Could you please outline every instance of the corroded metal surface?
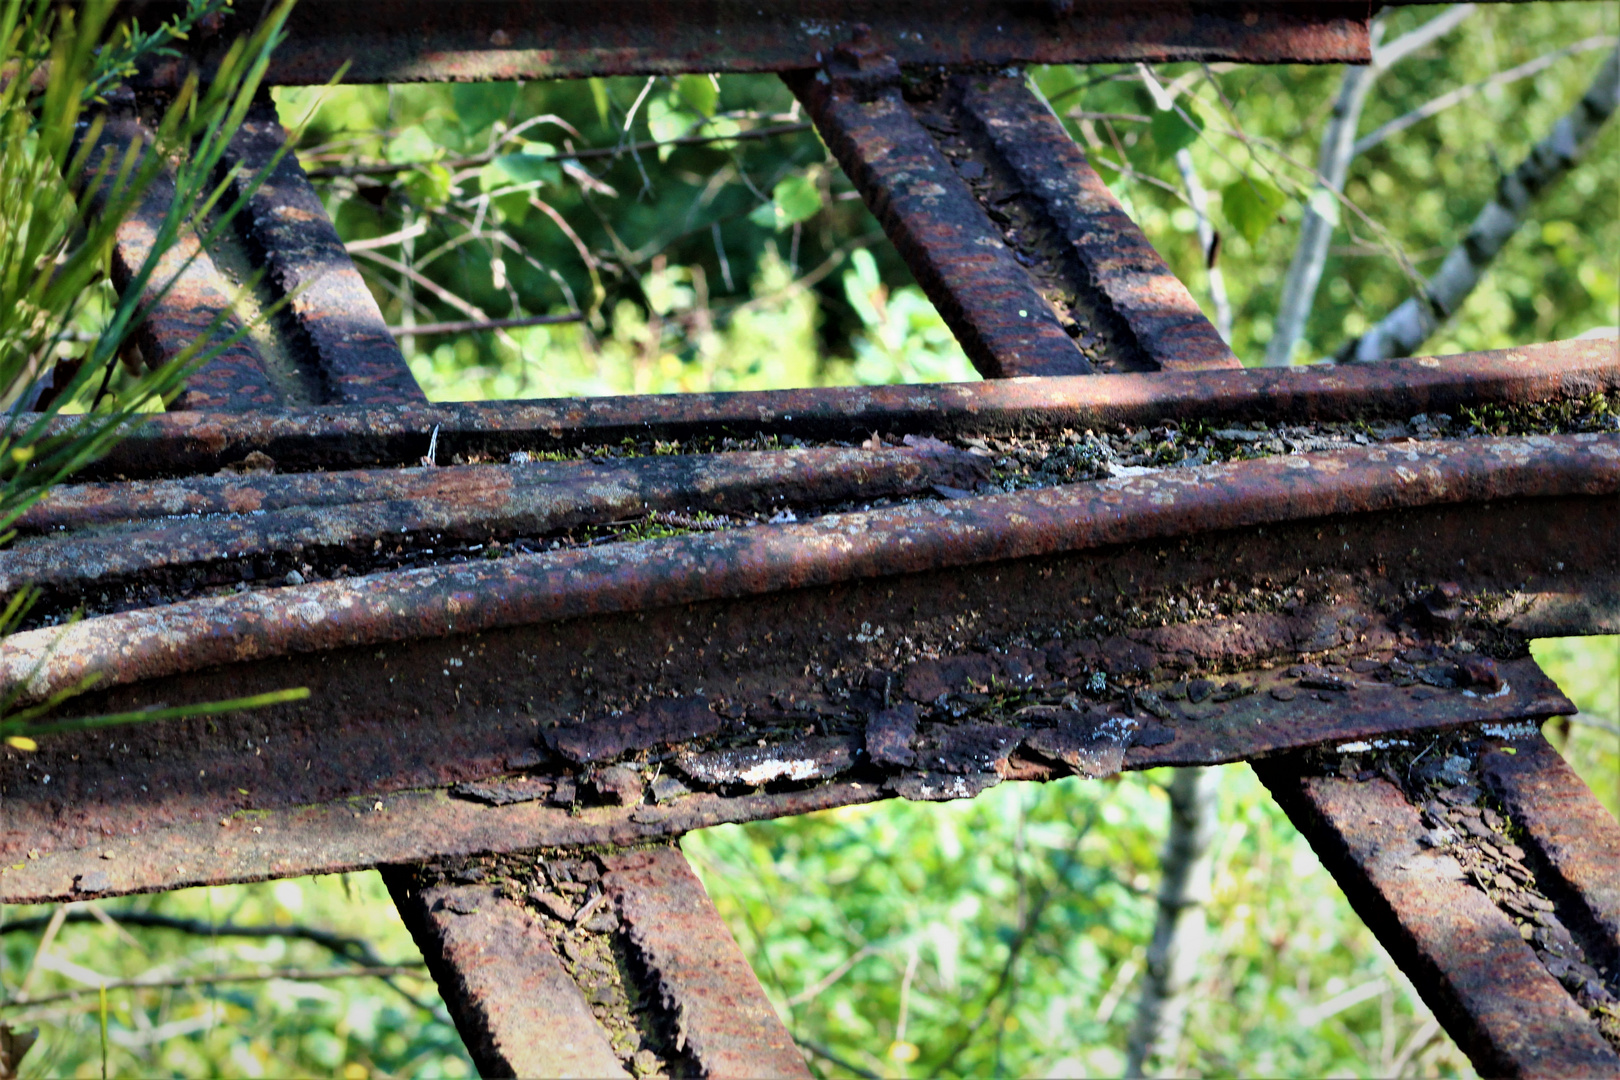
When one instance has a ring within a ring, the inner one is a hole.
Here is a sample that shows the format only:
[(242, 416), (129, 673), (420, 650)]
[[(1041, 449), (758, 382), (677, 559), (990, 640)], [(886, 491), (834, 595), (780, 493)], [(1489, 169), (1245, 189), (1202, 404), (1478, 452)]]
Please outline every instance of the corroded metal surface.
[[(144, 316), (134, 337), (143, 362), (156, 367), (187, 354), (196, 355), (199, 340), (221, 344), (240, 334), (243, 324), (232, 308), (232, 286), (223, 278), (193, 228), (182, 228), (177, 241), (160, 255), (143, 291)], [(174, 404), (180, 409), (237, 412), (275, 406), (283, 401), (267, 375), (264, 361), (251, 339), (241, 338), (225, 347), (188, 377), (186, 388)], [(133, 286), (135, 277), (151, 256), (160, 230), (174, 200), (173, 178), (162, 173), (156, 177), (137, 206), (116, 230), (110, 261), (111, 281), (121, 293)], [(147, 146), (153, 135), (130, 111), (109, 112), (96, 153), (100, 166), (114, 175), (130, 146)]]
[[(411, 640), (852, 581), (1030, 559), (1110, 545), (1161, 541), (1213, 531), (1419, 508), (1537, 498), (1596, 499), (1592, 513), (1612, 517), (1620, 487), (1620, 435), (1583, 434), (1413, 443), (1165, 471), (1143, 476), (833, 515), (811, 522), (502, 558), (485, 564), (433, 567), (169, 605), (16, 634), (0, 662), (0, 678), (37, 699), (98, 671), (105, 686), (194, 671), (218, 664), (367, 644)], [(1565, 542), (1585, 545), (1563, 562), (1586, 573), (1542, 570), (1524, 576), (1511, 617), (1526, 626), (1556, 626), (1558, 593), (1579, 600), (1592, 633), (1614, 624), (1616, 603), (1609, 532), (1581, 534), (1584, 512), (1572, 504)], [(1508, 551), (1520, 538), (1502, 536), (1498, 551)]]
[[(325, 400), (337, 404), (411, 404), (425, 401), (372, 296), (343, 245), (294, 154), (284, 153), (285, 135), (273, 104), (267, 101), (255, 104), (230, 144), (227, 163), (241, 168), (232, 185), (232, 197), (248, 196), (238, 221), (275, 295), (286, 298), (293, 322), (307, 349), (306, 363), (321, 377)], [(246, 185), (262, 176), (262, 182), (249, 194)]]
[(409, 869), (391, 869), (383, 875), (397, 906), (429, 966), (481, 1076), (628, 1078), (583, 994), (563, 966), (536, 917), (517, 904), (508, 902), (498, 886), (445, 883), (420, 885)]
[[(928, 505), (911, 534), (882, 535), (871, 514), (846, 516), (843, 527), (780, 526), (543, 556), (509, 578), (519, 560), (393, 575), (390, 590), (360, 602), (367, 579), (220, 600), (211, 622), (196, 605), (92, 619), (68, 629), (59, 654), (138, 682), (76, 702), (78, 709), (123, 709), (306, 685), (312, 700), (250, 715), (52, 738), (31, 759), (2, 762), (6, 848), (43, 854), (0, 878), (7, 898), (82, 895), (409, 860), (411, 851), (511, 850), (524, 845), (614, 842), (894, 793), (916, 798), (962, 796), (998, 781), (1097, 772), (1111, 750), (1097, 739), (1113, 723), (1128, 728), (1120, 766), (1221, 762), (1324, 741), (1541, 717), (1570, 708), (1523, 656), (1514, 627), (1545, 626), (1549, 610), (1576, 631), (1614, 623), (1613, 495), (1447, 504), (1241, 526), (1242, 476), (1287, 467), (1275, 458), (1203, 474), (1202, 515), (1173, 516), (1141, 478), (1060, 489), (1074, 513), (1025, 524), (1063, 549), (970, 565), (899, 572), (932, 518), (989, 498)], [(819, 585), (790, 575), (819, 529), (872, 544), (870, 572)], [(599, 573), (681, 565), (680, 550), (694, 559), (685, 588), (763, 589), (775, 573), (790, 590), (697, 601), (651, 579), (613, 594)], [(633, 718), (646, 702), (704, 694), (720, 724), (662, 727)], [(641, 770), (661, 756), (686, 787), (626, 797), (622, 784), (593, 779), (610, 764)], [(839, 742), (907, 702), (919, 721), (906, 735), (884, 720), (884, 756), (852, 754)], [(504, 777), (417, 813), (371, 814), (420, 790)], [(1413, 487), (1475, 497), (1512, 492), (1438, 470)], [(732, 555), (780, 528), (780, 565)], [(1162, 513), (1186, 534), (1128, 531), (1132, 511)], [(1443, 631), (1497, 654), (1490, 666), (1432, 636)], [(1411, 581), (1446, 583), (1455, 601), (1407, 593)], [(164, 680), (151, 664), (225, 664)], [(726, 754), (763, 737), (777, 750), (757, 759)], [(561, 809), (605, 800), (616, 808), (603, 820)], [(1497, 480), (1557, 480), (1530, 466), (1497, 474)], [(1008, 729), (957, 742), (962, 723)], [(301, 651), (273, 660), (292, 632), (307, 635)], [(1342, 509), (1294, 491), (1302, 512)], [(394, 636), (357, 643), (348, 635), (366, 625)], [(977, 516), (958, 520), (963, 536), (989, 532)], [(94, 657), (72, 634), (97, 626)], [(101, 846), (120, 836), (118, 859), (100, 860)], [(578, 740), (615, 731), (612, 746)], [(1384, 498), (1409, 486), (1391, 474)]]
[(632, 942), (655, 974), (663, 1003), (676, 1018), (678, 1049), (690, 1054), (706, 1077), (721, 1078), (811, 1076), (791, 1036), (782, 1025), (747, 962), (697, 878), (676, 848), (652, 848), (601, 857), (604, 891), (616, 905)]
[(1238, 368), (1242, 366), (1183, 284), (1177, 279), (1091, 166), (1044, 101), (1035, 97), (1022, 77), (971, 75), (952, 79), (951, 94), (959, 95), (961, 116), (976, 127), (1016, 177), (1023, 199), (1033, 204), (1064, 247), (1057, 262), (1069, 269), (1070, 287), (1092, 307), (1113, 313), (1123, 323), (1144, 367), (1167, 370)]
[(1592, 964), (1611, 973), (1620, 972), (1620, 839), (1620, 826), (1555, 750), (1541, 737), (1518, 739), (1511, 754), (1500, 748), (1488, 748), (1480, 758), (1480, 772), (1486, 788), (1518, 827), (1518, 838), (1538, 862), (1538, 877), (1549, 897), (1556, 902), (1561, 917), (1581, 939)]
[(807, 107), (823, 137), (976, 367), (988, 378), (1085, 374), (1092, 369), (962, 180), (902, 98), (892, 63), (893, 82), (864, 93), (863, 85), (838, 77), (828, 80), (822, 72), (794, 76), (788, 82)]
[[(612, 0), (587, 6), (566, 0), (490, 0), (453, 6), (429, 0), (317, 0), (296, 7), (289, 20), (289, 39), (272, 58), (267, 80), (276, 84), (325, 84), (346, 62), (348, 82), (476, 81), (687, 72), (756, 72), (815, 68), (831, 45), (865, 24), (905, 65), (1003, 66), (1016, 63), (1201, 60), (1259, 63), (1354, 63), (1368, 60), (1367, 5), (1350, 3), (1081, 0), (1077, 2), (1018, 3), (1007, 0), (963, 0), (902, 7), (879, 0), (799, 0), (793, 4), (711, 0), (699, 3), (650, 0)], [(187, 67), (175, 62), (147, 74), (155, 85), (177, 85)]]
[(113, 450), (90, 475), (135, 478), (213, 472), (260, 452), (281, 470), (350, 468), (420, 462), (437, 427), (441, 455), (530, 451), (635, 440), (759, 435), (864, 441), (872, 432), (946, 435), (1149, 424), (1197, 419), (1220, 424), (1252, 420), (1300, 422), (1396, 417), (1474, 406), (1568, 399), (1620, 388), (1620, 360), (1612, 341), (1562, 341), (1488, 352), (1397, 360), (1378, 365), (1142, 373), (970, 383), (421, 405), (412, 407), (340, 407), (245, 414), (169, 413), (154, 417)]
[[(1475, 757), (1504, 745), (1490, 738), (1453, 743), (1420, 771), (1416, 751), (1399, 750), (1384, 761), (1364, 759), (1372, 744), (1347, 745), (1327, 766), (1296, 757), (1256, 763), (1258, 773), (1347, 893), (1349, 900), (1484, 1076), (1612, 1076), (1620, 1067), (1620, 1057), (1600, 1026), (1602, 1009), (1616, 1000), (1611, 989), (1578, 973), (1590, 969), (1555, 915), (1541, 909), (1540, 875), (1528, 872), (1521, 852), (1490, 824), (1494, 809), (1479, 807), (1480, 789), (1472, 783)], [(1432, 800), (1420, 814), (1407, 792), (1422, 792)], [(1541, 741), (1531, 728), (1526, 749)]]
[[(766, 512), (788, 507), (926, 493), (937, 485), (966, 489), (989, 475), (984, 459), (942, 445), (937, 448), (895, 448), (882, 451), (809, 449), (793, 452), (662, 456), (622, 463), (489, 465), (281, 477), (252, 475), (60, 490), (21, 527), (41, 534), (0, 554), (0, 597), (31, 584), (43, 590), (51, 604), (77, 605), (90, 592), (159, 586), (195, 592), (209, 585), (283, 576), (300, 565), (359, 562), (386, 544), (426, 545), (543, 536), (582, 525), (610, 523), (661, 511), (697, 513)], [(135, 527), (93, 530), (88, 534), (56, 532), (67, 525), (132, 520)]]

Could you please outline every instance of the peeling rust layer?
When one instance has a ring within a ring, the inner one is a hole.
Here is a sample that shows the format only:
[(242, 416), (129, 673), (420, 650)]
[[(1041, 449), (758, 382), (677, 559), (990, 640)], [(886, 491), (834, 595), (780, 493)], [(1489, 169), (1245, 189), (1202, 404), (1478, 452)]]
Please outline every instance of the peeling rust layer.
[(700, 882), (677, 849), (665, 847), (602, 856), (604, 890), (617, 907), (632, 942), (655, 976), (664, 1005), (676, 1018), (678, 1047), (695, 1059), (704, 1076), (713, 1078), (810, 1077), (804, 1060)]
[(805, 104), (820, 133), (976, 367), (987, 378), (1086, 374), (1091, 368), (963, 181), (901, 96), (898, 85), (882, 85), (869, 94), (853, 81), (801, 73), (788, 79), (789, 86)]
[[(943, 447), (937, 449), (829, 450), (654, 457), (616, 464), (571, 463), (425, 468), (403, 472), (358, 472), (299, 477), (248, 476), (62, 489), (35, 509), (24, 529), (42, 529), (95, 520), (149, 519), (143, 528), (121, 528), (97, 535), (47, 535), (0, 553), (0, 597), (30, 584), (45, 590), (52, 603), (77, 602), (85, 590), (114, 588), (125, 582), (186, 582), (188, 588), (287, 573), (288, 559), (313, 558), (320, 552), (369, 554), (373, 547), (405, 540), (469, 540), (545, 535), (577, 526), (639, 517), (653, 511), (760, 512), (784, 506), (916, 494), (936, 485), (969, 487), (989, 474), (982, 458)], [(158, 515), (186, 517), (181, 521), (150, 520)]]
[[(290, 151), (276, 161), (285, 146), (285, 134), (272, 102), (255, 103), (229, 146), (226, 163), (241, 170), (232, 184), (232, 198), (244, 196), (247, 184), (271, 170), (248, 199), (237, 220), (277, 296), (290, 298), (289, 307), (298, 331), (306, 342), (310, 365), (320, 372), (328, 400), (337, 404), (393, 405), (421, 403), (425, 401), (377, 306), (297, 160)], [(323, 15), (336, 10), (328, 5), (317, 5)]]
[[(1004, 66), (1009, 64), (1197, 60), (1255, 63), (1365, 63), (1369, 58), (1366, 4), (1085, 0), (1074, 3), (1019, 3), (1008, 0), (961, 0), (910, 7), (874, 0), (801, 0), (790, 2), (612, 0), (587, 6), (565, 0), (491, 0), (452, 6), (430, 0), (346, 0), (300, 5), (289, 18), (289, 39), (273, 55), (266, 79), (271, 85), (326, 84), (348, 62), (344, 80), (351, 83), (512, 80), (687, 72), (757, 72), (817, 68), (825, 51), (864, 24), (904, 65)], [(188, 69), (183, 63), (164, 63), (144, 76), (151, 85), (177, 87)], [(209, 42), (210, 54), (231, 39)]]
[[(1166, 420), (1245, 421), (1351, 420), (1563, 398), (1620, 389), (1620, 359), (1613, 342), (1588, 339), (1445, 357), (1394, 360), (1377, 365), (1114, 374), (976, 383), (442, 404), (384, 408), (334, 407), (232, 416), (212, 413), (169, 413), (153, 417), (121, 443), (86, 477), (135, 478), (211, 472), (239, 462), (255, 451), (270, 456), (280, 469), (336, 469), (417, 463), (428, 450), (431, 432), (438, 427), (440, 454), (499, 453), (636, 440), (792, 434), (807, 439), (866, 439), (872, 431), (944, 435), (1149, 424)], [(63, 418), (54, 430), (66, 431), (74, 421)]]
[(1600, 969), (1620, 973), (1620, 840), (1620, 826), (1546, 740), (1538, 736), (1517, 741), (1513, 755), (1494, 748), (1481, 755), (1480, 769), (1488, 791), (1499, 801), (1518, 829), (1518, 837), (1539, 863), (1537, 876), (1545, 892), (1557, 903), (1563, 919), (1584, 946), (1588, 959)]
[(392, 867), (383, 874), (396, 904), (433, 974), (458, 1030), (481, 1076), (530, 1077), (628, 1077), (583, 995), (567, 973), (534, 916), (504, 899), (498, 888), (485, 885), (438, 884), (419, 887), (411, 871)]
[[(1520, 599), (1500, 592), (1504, 580), (1527, 593), (1597, 593), (1585, 618), (1616, 616), (1608, 537), (1615, 531), (1616, 499), (1526, 499), (1321, 519), (948, 570), (853, 580), (840, 585), (692, 604), (242, 663), (92, 694), (74, 706), (95, 713), (308, 685), (310, 701), (234, 716), (50, 737), (35, 754), (0, 753), (0, 863), (23, 865), (0, 876), (4, 897), (79, 896), (342, 869), (447, 853), (612, 843), (897, 794), (912, 798), (964, 797), (1001, 780), (1237, 759), (1280, 749), (1486, 721), (1517, 722), (1571, 710), (1506, 628)], [(1256, 588), (1273, 597), (1251, 611), (1159, 626), (1159, 618), (1200, 595), (1225, 607), (1252, 600)], [(699, 697), (713, 718), (642, 724), (642, 706)], [(1454, 583), (1454, 605), (1410, 600), (1405, 581)], [(890, 715), (910, 705), (918, 721), (909, 732)], [(458, 799), (419, 790), (469, 785)], [(766, 739), (769, 756), (733, 754)], [(1131, 736), (1128, 748), (1105, 737), (1112, 726)], [(325, 614), (307, 606), (291, 617), (316, 622)], [(612, 745), (574, 740), (601, 733)], [(452, 590), (451, 606), (474, 595)]]
[[(204, 339), (221, 343), (241, 333), (242, 323), (231, 310), (230, 285), (224, 280), (193, 228), (182, 229), (176, 242), (161, 255), (143, 290), (144, 316), (134, 338), (144, 362), (153, 367), (176, 360)], [(240, 412), (276, 406), (283, 401), (267, 375), (264, 361), (251, 339), (241, 338), (222, 349), (188, 377), (185, 389), (175, 403), (177, 409)], [(135, 275), (152, 255), (157, 236), (175, 196), (172, 176), (159, 173), (131, 214), (117, 227), (111, 257), (111, 281), (121, 293), (133, 286)], [(109, 171), (115, 174), (129, 146), (147, 146), (153, 135), (132, 115), (109, 117), (95, 154)]]
[(1597, 1025), (1547, 967), (1515, 925), (1488, 895), (1468, 881), (1456, 858), (1434, 844), (1416, 810), (1395, 784), (1381, 777), (1363, 780), (1322, 775), (1300, 758), (1281, 758), (1255, 764), (1256, 771), (1341, 885), (1354, 908), (1405, 971), (1438, 1018), (1483, 1075), (1569, 1077), (1611, 1075), (1620, 1070), (1620, 1059)]
[(1019, 180), (1027, 199), (1035, 202), (1068, 249), (1078, 271), (1077, 292), (1097, 295), (1125, 324), (1148, 367), (1167, 370), (1239, 368), (1242, 364), (1116, 199), (1048, 107), (1031, 92), (1023, 78), (970, 75), (953, 80), (961, 97), (962, 115), (976, 125)]
[[(1583, 434), (1405, 444), (1176, 470), (1145, 476), (823, 517), (815, 522), (506, 558), (481, 566), (434, 567), (170, 605), (14, 635), (0, 663), (0, 681), (38, 699), (98, 672), (105, 686), (193, 671), (214, 665), (364, 644), (408, 640), (950, 568), (966, 567), (1210, 531), (1342, 515), (1514, 499), (1587, 496), (1613, 499), (1620, 490), (1620, 435)], [(1588, 536), (1586, 592), (1596, 623), (1614, 619), (1612, 550), (1596, 536)]]

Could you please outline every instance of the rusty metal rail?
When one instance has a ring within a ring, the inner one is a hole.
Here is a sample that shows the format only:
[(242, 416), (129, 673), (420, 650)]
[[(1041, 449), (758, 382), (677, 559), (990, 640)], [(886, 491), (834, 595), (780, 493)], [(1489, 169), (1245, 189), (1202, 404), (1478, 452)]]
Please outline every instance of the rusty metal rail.
[[(891, 798), (967, 798), (1001, 782), (1249, 759), (1477, 1067), (1492, 1074), (1573, 1075), (1615, 1071), (1620, 990), (1620, 832), (1536, 731), (1571, 705), (1527, 655), (1530, 637), (1620, 631), (1620, 434), (1593, 403), (1620, 395), (1620, 358), (1611, 342), (1571, 342), (1337, 370), (1245, 371), (1010, 63), (1202, 57), (1261, 62), (1365, 59), (1366, 5), (962, 3), (920, 17), (877, 3), (574, 5), (528, 0), (451, 7), (357, 2), (299, 7), (272, 81), (321, 82), (346, 58), (351, 80), (536, 77), (666, 71), (781, 71), (987, 380), (973, 384), (457, 405), (426, 404), (296, 161), (282, 157), (236, 232), (216, 240), (147, 323), (142, 349), (172, 356), (220, 312), (293, 297), (284, 314), (198, 374), (182, 409), (156, 418), (87, 475), (32, 509), (0, 561), (0, 600), (31, 581), (45, 590), (34, 626), (7, 641), (0, 682), (34, 701), (98, 675), (69, 717), (308, 685), (311, 699), (239, 716), (59, 734), (28, 758), (0, 750), (0, 901), (78, 898), (380, 866), (478, 1064), (489, 1075), (805, 1075), (802, 1059), (671, 839), (695, 828)], [(1514, 414), (1514, 430), (1495, 437), (1407, 422), (1491, 403)], [(232, 150), (247, 176), (275, 160), (282, 132), (262, 105)], [(142, 255), (140, 215), (118, 237), (123, 265)], [(107, 128), (112, 147), (143, 137), (131, 119)], [(172, 66), (144, 73), (147, 89), (179, 77)], [(264, 270), (251, 298), (230, 283)]]

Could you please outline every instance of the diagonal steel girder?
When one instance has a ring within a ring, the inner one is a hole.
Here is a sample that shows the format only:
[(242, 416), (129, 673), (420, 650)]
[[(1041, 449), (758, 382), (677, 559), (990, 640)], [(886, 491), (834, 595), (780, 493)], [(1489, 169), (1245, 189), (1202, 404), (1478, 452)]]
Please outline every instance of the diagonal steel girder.
[[(1049, 377), (965, 386), (459, 407), (423, 406), (384, 336), (371, 360), (320, 334), (360, 316), (381, 327), (295, 164), (249, 218), (249, 250), (285, 292), (313, 282), (290, 327), (304, 372), (282, 399), (356, 402), (316, 412), (170, 415), (127, 444), (105, 474), (151, 479), (76, 488), (35, 513), (34, 536), (0, 558), (0, 587), (44, 574), (58, 603), (104, 608), (75, 628), (23, 634), (2, 663), (41, 694), (94, 668), (112, 684), (80, 709), (198, 700), (303, 681), (320, 703), (236, 718), (56, 739), (36, 761), (58, 778), (52, 792), (15, 761), (1, 764), (7, 850), (39, 852), (0, 878), (6, 898), (78, 897), (392, 863), (387, 877), (484, 1070), (608, 1071), (631, 1014), (596, 1002), (610, 955), (622, 989), (652, 996), (673, 1042), (650, 1051), (712, 1076), (803, 1068), (690, 872), (670, 850), (578, 859), (581, 845), (637, 846), (702, 826), (890, 797), (959, 798), (1005, 780), (1250, 758), (1480, 1068), (1526, 1075), (1608, 1070), (1614, 1053), (1596, 1017), (1614, 977), (1613, 837), (1533, 725), (1571, 707), (1523, 653), (1526, 636), (1614, 630), (1616, 436), (1595, 433), (1376, 445), (975, 497), (984, 467), (965, 453), (990, 439), (1123, 424), (1366, 421), (1482, 404), (1545, 404), (1616, 391), (1618, 363), (1609, 345), (1572, 343), (1356, 372), (1245, 373), (1045, 109), (1015, 77), (934, 73), (900, 86), (898, 63), (1222, 55), (1251, 59), (1340, 59), (1366, 47), (1358, 15), (1296, 5), (1061, 5), (948, 53), (857, 4), (827, 4), (826, 80), (790, 75), (825, 136), (984, 374)], [(366, 79), (529, 70), (501, 19), (558, 20), (555, 4), (482, 5), (454, 47), (423, 62), (379, 37)], [(735, 521), (781, 506), (809, 520), (629, 545), (512, 552), (511, 537), (626, 514), (716, 512)], [(681, 462), (603, 459), (549, 467), (500, 462), (513, 452), (607, 444), (609, 435), (689, 441)], [(366, 563), (367, 548), (401, 529), (418, 544), (500, 538), (508, 554), (489, 563), (420, 556), (410, 570)], [(619, 54), (551, 52), (563, 73), (683, 69), (667, 34)], [(297, 26), (284, 82), (384, 25)], [(314, 558), (332, 579), (217, 596), (222, 573), (280, 579), (292, 556)], [(790, 30), (761, 24), (784, 51), (717, 70), (806, 68)], [(871, 446), (704, 453), (726, 438), (867, 443)], [(483, 455), (486, 464), (411, 472), (439, 427), (445, 452)], [(1463, 827), (1507, 812), (1528, 824), (1521, 848)], [(179, 325), (219, 306), (204, 260)], [(1435, 851), (1444, 884), (1422, 885), (1428, 861), (1388, 862), (1395, 842)], [(280, 132), (262, 112), (241, 155), (267, 161)], [(729, 968), (710, 989), (681, 982), (691, 961)], [(704, 946), (656, 936), (680, 908)], [(1455, 943), (1475, 942), (1504, 978), (1482, 979)], [(1365, 808), (1420, 827), (1386, 842)], [(1219, 600), (1213, 618), (1179, 615), (1188, 596)], [(1105, 32), (1135, 26), (1137, 43), (1115, 57)], [(1442, 893), (1465, 918), (1435, 918), (1422, 905)], [(585, 18), (565, 29), (599, 42), (609, 31)], [(966, 4), (964, 27), (1009, 13)], [(224, 517), (192, 526), (169, 517), (198, 510)]]

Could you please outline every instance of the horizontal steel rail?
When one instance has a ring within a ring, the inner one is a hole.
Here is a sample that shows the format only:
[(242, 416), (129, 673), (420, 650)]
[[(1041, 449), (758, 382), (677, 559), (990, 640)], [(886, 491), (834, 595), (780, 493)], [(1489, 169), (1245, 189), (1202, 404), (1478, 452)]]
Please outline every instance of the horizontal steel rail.
[[(311, 698), (251, 713), (58, 734), (28, 756), (0, 749), (0, 902), (71, 899), (380, 866), (479, 1068), (487, 1074), (806, 1075), (800, 1055), (672, 839), (694, 828), (874, 801), (967, 798), (1001, 782), (1249, 760), (1478, 1069), (1511, 1076), (1614, 1072), (1620, 987), (1620, 832), (1536, 730), (1573, 707), (1527, 655), (1530, 637), (1620, 630), (1620, 433), (1593, 420), (1620, 389), (1620, 358), (1611, 342), (1573, 342), (1339, 369), (1245, 371), (1052, 116), (1008, 64), (1119, 61), (1361, 62), (1368, 58), (1367, 4), (957, 0), (925, 10), (861, 0), (789, 3), (303, 2), (268, 77), (281, 84), (394, 81), (780, 71), (988, 382), (966, 384), (474, 404), (427, 404), (296, 160), (270, 107), (259, 105), (231, 148), (240, 186), (263, 175), (238, 228), (203, 244), (189, 235), (165, 265), (197, 255), (141, 331), (147, 360), (174, 356), (223, 312), (227, 329), (280, 299), (288, 309), (194, 376), (180, 410), (153, 418), (85, 476), (32, 509), (0, 561), (0, 599), (30, 582), (44, 590), (31, 627), (6, 641), (0, 684), (30, 702), (99, 678), (61, 713), (69, 718), (308, 686)], [(1227, 461), (1074, 467), (1102, 439), (1201, 436)], [(1516, 435), (1424, 435), (1409, 417), (1491, 405), (1513, 411)], [(230, 40), (228, 24), (135, 81), (147, 91), (175, 85)], [(118, 235), (115, 274), (140, 264), (166, 197), (161, 186)], [(145, 137), (128, 117), (107, 127), (109, 150)], [(1023, 474), (1009, 464), (1028, 443), (1047, 456)], [(228, 283), (264, 271), (251, 295)]]

